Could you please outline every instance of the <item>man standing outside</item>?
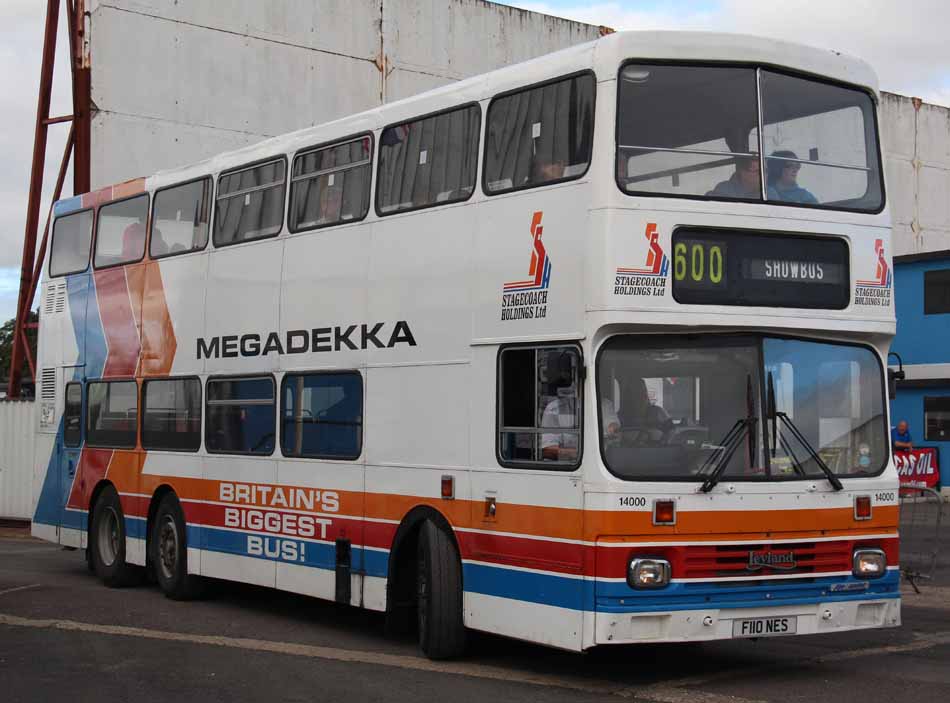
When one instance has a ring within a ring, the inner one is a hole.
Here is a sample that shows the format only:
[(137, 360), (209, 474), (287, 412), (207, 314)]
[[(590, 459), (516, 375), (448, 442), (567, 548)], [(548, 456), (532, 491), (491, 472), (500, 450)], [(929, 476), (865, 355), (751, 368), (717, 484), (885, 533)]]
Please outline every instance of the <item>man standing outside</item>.
[(909, 427), (906, 420), (900, 420), (896, 428), (892, 429), (891, 437), (894, 451), (911, 451), (913, 448), (912, 441), (912, 437), (909, 431)]

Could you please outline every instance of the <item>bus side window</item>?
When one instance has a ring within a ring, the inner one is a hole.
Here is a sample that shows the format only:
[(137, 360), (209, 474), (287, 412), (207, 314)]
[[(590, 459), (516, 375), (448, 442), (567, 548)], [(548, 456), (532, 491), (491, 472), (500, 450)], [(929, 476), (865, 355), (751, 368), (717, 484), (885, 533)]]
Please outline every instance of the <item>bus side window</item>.
[(78, 447), (81, 443), (82, 395), (82, 383), (67, 383), (65, 397), (64, 422), (64, 446), (69, 447)]
[(108, 448), (134, 448), (136, 443), (137, 425), (137, 382), (130, 381), (88, 382), (87, 391), (86, 442), (89, 446)]
[(585, 174), (591, 158), (593, 131), (595, 82), (592, 74), (581, 74), (494, 98), (488, 109), (483, 180), (486, 195), (579, 178)]
[(210, 453), (224, 453), (268, 455), (272, 454), (275, 446), (275, 395), (274, 382), (271, 377), (210, 378), (207, 385), (205, 444)]
[(369, 135), (336, 145), (301, 153), (295, 158), (293, 164), (289, 226), (290, 231), (297, 232), (335, 224), (362, 220), (368, 212), (372, 163), (372, 140)]
[(544, 468), (571, 469), (579, 464), (581, 443), (582, 413), (579, 374), (582, 362), (579, 351), (575, 346), (547, 346), (543, 347), (509, 347), (501, 351), (498, 370), (498, 454), (502, 465), (541, 464)]
[(135, 197), (105, 205), (100, 208), (96, 226), (96, 239), (94, 263), (97, 268), (139, 261), (144, 256), (149, 200), (148, 194), (143, 194)]
[(54, 223), (53, 228), (50, 262), (50, 276), (60, 276), (85, 271), (88, 265), (92, 236), (93, 210), (85, 210), (57, 218)]
[(362, 379), (357, 371), (285, 375), (282, 384), (282, 400), (281, 444), (284, 456), (355, 460), (361, 454), (363, 402)]
[(197, 451), (200, 446), (201, 436), (201, 384), (198, 378), (184, 378), (180, 379), (158, 379), (148, 380), (143, 383), (143, 398), (142, 445), (144, 449), (156, 449), (176, 451)]
[(381, 134), (376, 197), (377, 211), (380, 215), (467, 200), (474, 191), (477, 166), (481, 114), (479, 105), (470, 105), (413, 121), (387, 127)]
[(282, 228), (285, 185), (285, 160), (281, 158), (261, 164), (232, 171), (221, 175), (218, 181), (213, 239), (215, 246), (224, 246), (252, 240), (276, 236)]
[(154, 197), (151, 238), (149, 250), (151, 258), (159, 258), (176, 254), (204, 249), (208, 240), (212, 187), (211, 178), (207, 177), (201, 179), (159, 190)]

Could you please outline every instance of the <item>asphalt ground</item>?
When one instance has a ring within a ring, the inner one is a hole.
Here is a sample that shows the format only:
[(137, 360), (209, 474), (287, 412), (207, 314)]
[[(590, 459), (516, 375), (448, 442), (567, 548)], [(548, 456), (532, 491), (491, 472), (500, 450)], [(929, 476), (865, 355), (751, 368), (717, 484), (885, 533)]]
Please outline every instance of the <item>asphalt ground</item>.
[(312, 599), (244, 585), (217, 583), (206, 600), (187, 603), (169, 601), (152, 585), (111, 591), (90, 574), (80, 553), (37, 541), (16, 530), (0, 530), (0, 701), (229, 701), (410, 701), (451, 699), (452, 703), (511, 701), (606, 701), (624, 699), (656, 703), (833, 700), (837, 703), (861, 703), (890, 699), (920, 703), (950, 700), (950, 584), (929, 582), (904, 595), (902, 628), (841, 634), (677, 645), (648, 645), (600, 648), (586, 654), (567, 653), (487, 635), (472, 634), (468, 657), (456, 662), (431, 662), (420, 655), (413, 641), (384, 638), (383, 616)]

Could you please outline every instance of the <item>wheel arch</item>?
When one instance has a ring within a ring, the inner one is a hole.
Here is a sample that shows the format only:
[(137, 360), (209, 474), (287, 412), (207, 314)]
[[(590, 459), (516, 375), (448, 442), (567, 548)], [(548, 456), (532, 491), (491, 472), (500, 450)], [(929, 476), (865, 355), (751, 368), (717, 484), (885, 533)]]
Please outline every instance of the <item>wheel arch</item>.
[(152, 555), (151, 544), (152, 534), (152, 530), (159, 506), (166, 495), (170, 493), (177, 495), (177, 493), (172, 485), (165, 483), (156, 488), (151, 497), (147, 513), (146, 530), (146, 564), (149, 568)]
[(440, 511), (429, 505), (418, 505), (408, 512), (403, 518), (393, 538), (389, 553), (386, 589), (386, 614), (391, 615), (400, 607), (405, 607), (406, 596), (414, 593), (416, 575), (414, 565), (417, 552), (420, 528), (426, 520), (431, 521), (451, 538), (457, 556), (461, 561), (461, 552), (456, 533), (450, 522)]
[[(91, 533), (93, 528), (95, 506), (104, 490), (110, 487), (118, 492), (114, 484), (109, 479), (103, 478), (98, 481), (91, 492), (89, 500), (86, 524), (86, 540), (87, 549), (92, 543)], [(121, 495), (120, 497), (120, 506), (121, 504)]]

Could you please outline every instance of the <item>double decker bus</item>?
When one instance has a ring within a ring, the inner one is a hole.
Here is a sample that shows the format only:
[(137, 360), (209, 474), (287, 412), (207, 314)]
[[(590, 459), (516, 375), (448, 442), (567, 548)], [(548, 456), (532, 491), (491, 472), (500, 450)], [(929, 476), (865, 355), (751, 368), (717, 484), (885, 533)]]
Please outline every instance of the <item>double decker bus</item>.
[(391, 626), (416, 629), (423, 652), (437, 658), (461, 654), (468, 628), (578, 651), (599, 645), (828, 633), (900, 624), (897, 475), (890, 455), (884, 360), (895, 329), (890, 260), (891, 237), (878, 138), (876, 77), (865, 63), (834, 52), (742, 36), (662, 32), (618, 34), (180, 168), (58, 202), (42, 290), (36, 536), (85, 550), (92, 570), (109, 586), (127, 585), (150, 569), (168, 597), (193, 598), (206, 577), (258, 584), (384, 612)]

